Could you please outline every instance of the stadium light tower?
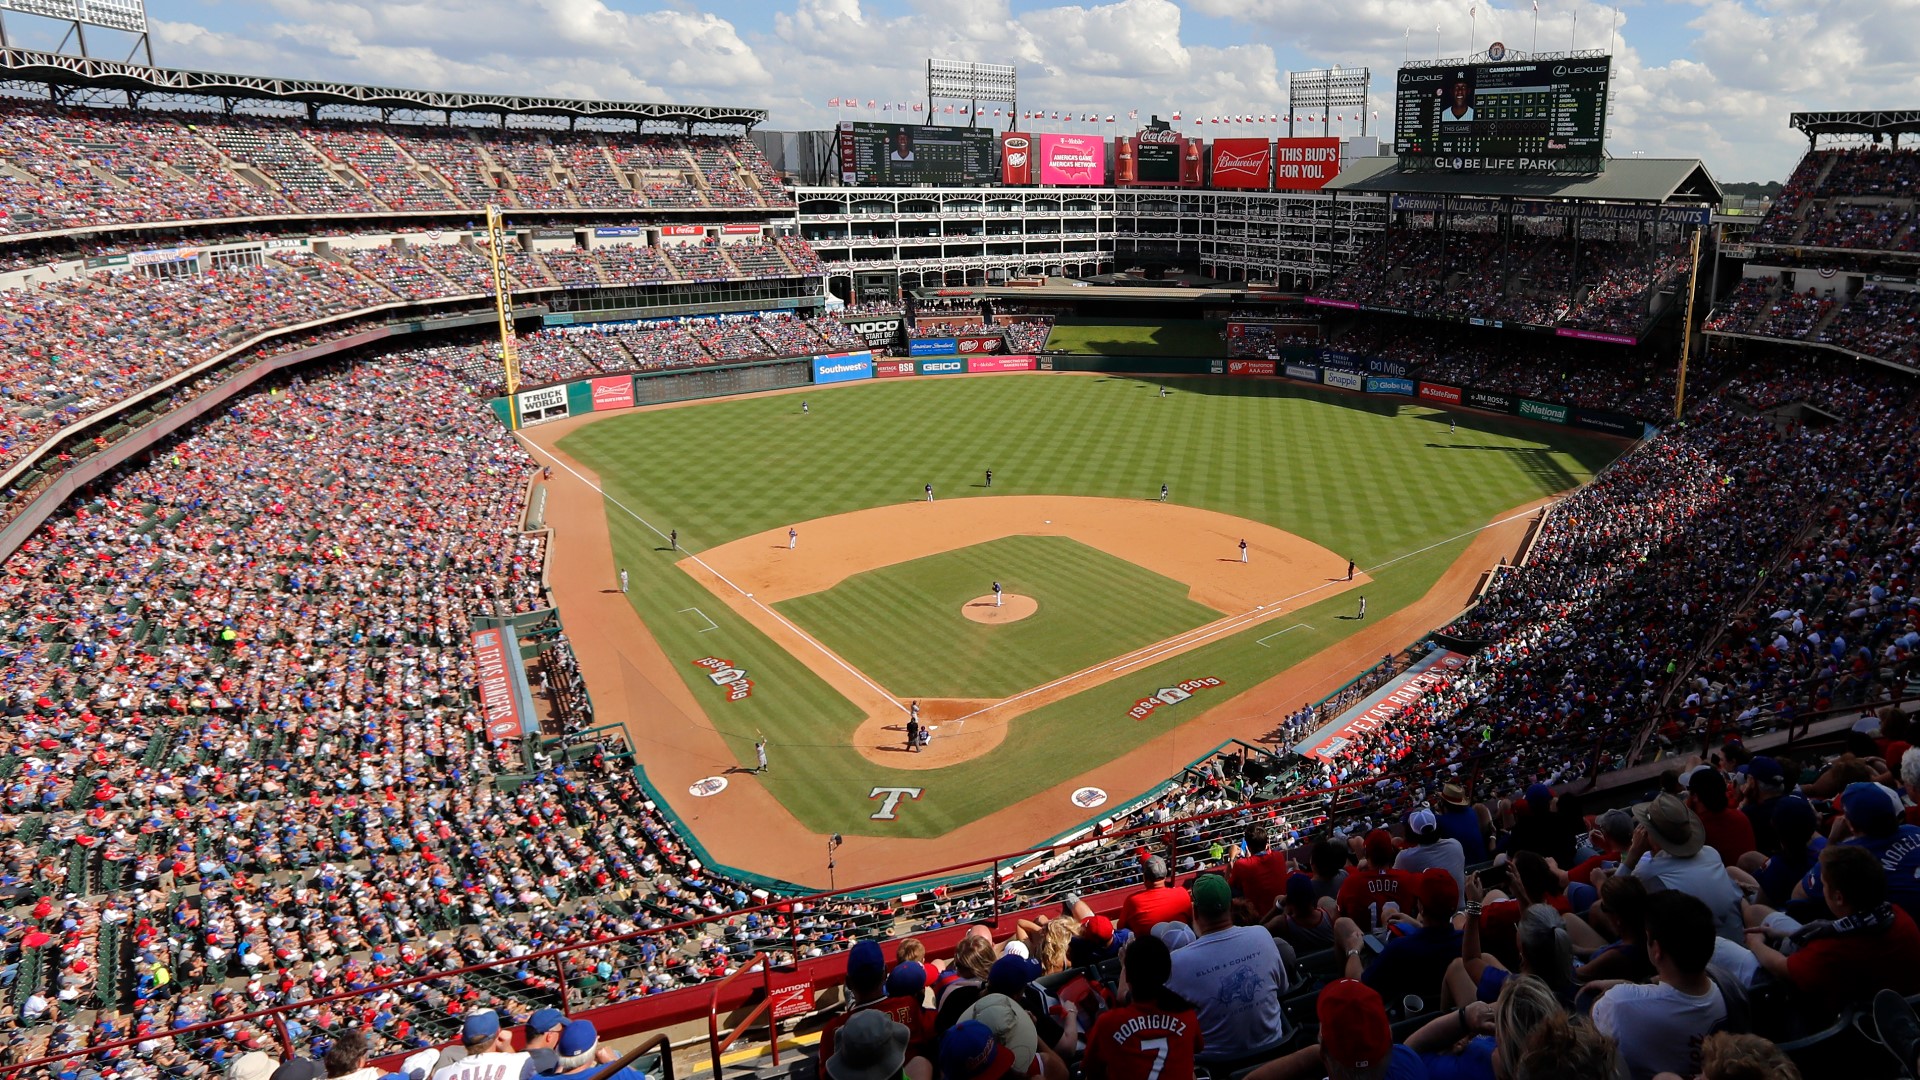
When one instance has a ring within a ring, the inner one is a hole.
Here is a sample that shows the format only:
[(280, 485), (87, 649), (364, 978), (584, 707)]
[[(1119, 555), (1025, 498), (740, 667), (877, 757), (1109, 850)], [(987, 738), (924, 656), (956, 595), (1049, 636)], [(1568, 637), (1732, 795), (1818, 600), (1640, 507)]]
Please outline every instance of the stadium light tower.
[(487, 242), (501, 343), (501, 357), (508, 408), (509, 430), (518, 430), (519, 424), (517, 396), (520, 384), (520, 374), (515, 337), (511, 315), (511, 298), (503, 252), (505, 243), (502, 212), (499, 206), (490, 204), (487, 209)]
[(1336, 65), (1330, 69), (1289, 73), (1288, 136), (1294, 136), (1295, 114), (1303, 108), (1319, 116), (1323, 135), (1331, 135), (1331, 109), (1357, 109), (1361, 125), (1360, 134), (1363, 138), (1367, 133), (1370, 74), (1370, 68), (1344, 69)]
[(1010, 118), (1017, 113), (1017, 72), (1015, 66), (932, 59), (927, 60), (927, 87), (928, 123), (933, 123), (934, 103), (940, 99), (968, 101), (968, 127), (976, 126), (980, 113), (979, 102), (1007, 105)]
[[(67, 29), (54, 53), (64, 52), (71, 41), (76, 43), (81, 57), (89, 57), (85, 28), (93, 26), (135, 35), (134, 43), (125, 60), (130, 63), (136, 53), (144, 52), (147, 67), (154, 66), (154, 60), (143, 0), (0, 0), (0, 12), (10, 11), (65, 23)], [(0, 13), (0, 48), (11, 47), (3, 15)]]

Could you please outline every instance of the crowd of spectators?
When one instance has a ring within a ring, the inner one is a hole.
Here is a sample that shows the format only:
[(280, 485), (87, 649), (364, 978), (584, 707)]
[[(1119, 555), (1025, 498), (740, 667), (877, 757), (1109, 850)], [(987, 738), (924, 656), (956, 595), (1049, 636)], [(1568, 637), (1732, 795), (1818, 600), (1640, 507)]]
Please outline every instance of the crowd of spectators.
[(341, 122), (313, 124), (293, 119), (112, 108), (58, 107), (18, 101), (0, 111), (0, 153), (12, 167), (0, 180), (0, 234), (137, 222), (214, 219), (281, 214), (484, 209), (490, 203), (526, 209), (654, 206), (750, 208), (792, 205), (757, 146), (744, 138), (467, 130)]
[(1913, 251), (1920, 246), (1920, 236), (1915, 233), (1915, 197), (1920, 194), (1920, 152), (1910, 149), (1855, 148), (1811, 151), (1802, 158), (1752, 239), (1759, 243), (1875, 251)]
[(1920, 292), (1867, 283), (1850, 297), (1840, 297), (1833, 287), (1815, 287), (1800, 291), (1783, 290), (1777, 277), (1746, 278), (1714, 310), (1706, 322), (1707, 330), (1784, 339), (1813, 341), (1910, 366), (1920, 366)]
[(1577, 241), (1517, 229), (1503, 237), (1486, 221), (1486, 230), (1413, 228), (1388, 230), (1339, 275), (1316, 292), (1318, 296), (1419, 315), (1586, 329), (1637, 337), (1652, 318), (1652, 297), (1671, 286), (1685, 271), (1688, 257), (1685, 244), (1587, 238)]

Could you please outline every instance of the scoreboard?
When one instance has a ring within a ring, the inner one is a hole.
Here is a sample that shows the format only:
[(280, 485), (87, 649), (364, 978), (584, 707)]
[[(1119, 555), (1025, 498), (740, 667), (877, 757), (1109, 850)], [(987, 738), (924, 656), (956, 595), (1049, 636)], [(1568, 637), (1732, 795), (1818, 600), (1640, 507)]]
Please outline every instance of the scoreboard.
[(870, 123), (842, 121), (838, 131), (842, 183), (852, 186), (907, 185), (973, 186), (989, 184), (998, 179), (996, 133), (989, 129)]
[(1510, 62), (1402, 69), (1398, 74), (1394, 140), (1397, 154), (1408, 167), (1466, 171), (1597, 171), (1603, 152), (1610, 56), (1570, 60)]

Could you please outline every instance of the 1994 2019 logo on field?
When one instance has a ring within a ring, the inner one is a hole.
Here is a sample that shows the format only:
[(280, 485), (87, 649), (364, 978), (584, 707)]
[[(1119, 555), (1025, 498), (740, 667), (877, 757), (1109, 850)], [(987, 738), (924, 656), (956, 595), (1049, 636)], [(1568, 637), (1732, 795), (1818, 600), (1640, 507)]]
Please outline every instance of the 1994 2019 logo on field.
[(710, 656), (693, 661), (694, 666), (706, 669), (709, 679), (716, 685), (726, 689), (728, 701), (739, 701), (751, 696), (754, 684), (745, 671), (734, 666), (731, 660)]
[(1197, 691), (1222, 686), (1222, 680), (1214, 677), (1203, 677), (1184, 681), (1176, 685), (1161, 688), (1152, 695), (1138, 700), (1128, 711), (1128, 715), (1135, 720), (1142, 720), (1157, 710), (1177, 704), (1188, 699)]

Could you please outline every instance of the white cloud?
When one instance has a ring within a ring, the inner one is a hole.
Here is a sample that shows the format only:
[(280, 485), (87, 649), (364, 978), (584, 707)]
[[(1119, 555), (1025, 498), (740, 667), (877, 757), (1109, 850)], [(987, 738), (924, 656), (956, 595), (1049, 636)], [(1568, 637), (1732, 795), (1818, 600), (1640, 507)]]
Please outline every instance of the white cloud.
[[(216, 31), (178, 20), (155, 24), (162, 60), (173, 64), (409, 85), (765, 106), (777, 128), (819, 127), (839, 118), (825, 103), (834, 96), (909, 102), (922, 100), (927, 57), (1018, 64), (1022, 105), (1077, 112), (1205, 115), (1285, 111), (1285, 79), (1276, 45), (1293, 66), (1369, 66), (1383, 131), (1392, 118), (1392, 73), (1405, 56), (1432, 57), (1438, 25), (1440, 55), (1465, 55), (1469, 30), (1460, 0), (1088, 0), (1012, 11), (1007, 0), (766, 0), (752, 25), (735, 25), (687, 0), (642, 13), (619, 10), (599, 0), (423, 0), (388, 5), (364, 0), (264, 0)], [(1637, 5), (1620, 8), (1609, 144), (1616, 153), (1703, 157), (1722, 179), (1783, 178), (1805, 143), (1786, 127), (1789, 111), (1813, 109), (1910, 106), (1920, 101), (1920, 4), (1910, 0), (1695, 0), (1690, 23)], [(1538, 27), (1541, 49), (1563, 49), (1576, 11), (1582, 48), (1606, 48), (1616, 9), (1598, 0), (1553, 0)], [(1529, 48), (1535, 40), (1532, 10), (1521, 0), (1476, 4), (1472, 44)], [(1187, 15), (1216, 18), (1241, 31), (1233, 45), (1195, 41)]]

